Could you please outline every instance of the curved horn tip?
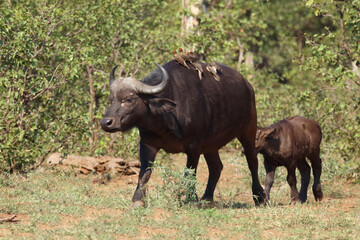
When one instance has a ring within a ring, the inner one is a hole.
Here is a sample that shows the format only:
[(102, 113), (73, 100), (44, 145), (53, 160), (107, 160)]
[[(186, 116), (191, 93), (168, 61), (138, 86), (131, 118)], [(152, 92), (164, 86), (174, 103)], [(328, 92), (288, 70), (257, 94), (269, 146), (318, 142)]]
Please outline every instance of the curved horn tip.
[(118, 66), (117, 63), (112, 69), (111, 71), (115, 71)]
[(109, 83), (111, 86), (112, 82), (114, 82), (115, 78), (115, 74), (114, 74), (116, 69), (118, 66), (119, 65), (115, 65), (112, 69), (109, 76), (109, 80), (110, 82)]

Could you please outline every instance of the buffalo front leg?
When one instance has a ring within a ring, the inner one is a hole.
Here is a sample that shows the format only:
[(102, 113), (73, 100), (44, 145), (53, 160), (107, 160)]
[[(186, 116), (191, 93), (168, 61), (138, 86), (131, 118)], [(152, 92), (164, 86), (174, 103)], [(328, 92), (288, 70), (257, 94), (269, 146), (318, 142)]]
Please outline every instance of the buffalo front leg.
[(155, 148), (140, 142), (140, 157), (141, 167), (138, 180), (138, 184), (132, 199), (132, 206), (136, 208), (137, 207), (141, 207), (145, 205), (144, 199), (146, 192), (146, 184), (149, 180), (152, 172), (152, 167), (156, 154), (159, 150)]
[(214, 191), (217, 183), (220, 177), (222, 169), (223, 169), (223, 165), (219, 156), (218, 150), (217, 152), (204, 154), (204, 156), (208, 166), (209, 174), (207, 186), (204, 194), (201, 200), (211, 201), (212, 202), (213, 201)]
[(266, 202), (269, 203), (270, 199), (270, 191), (272, 186), (274, 182), (274, 178), (276, 167), (276, 166), (270, 164), (269, 162), (270, 161), (265, 158), (264, 163), (264, 165), (266, 172), (265, 188)]
[[(187, 157), (187, 161), (186, 168), (189, 170), (193, 170), (193, 176), (196, 180), (196, 173), (200, 156), (200, 154), (196, 147), (192, 147), (194, 148), (190, 148), (186, 151)], [(196, 187), (195, 182), (192, 182), (195, 184), (190, 185), (188, 190), (187, 197), (186, 201), (193, 201), (191, 200), (197, 201), (198, 199), (196, 192)], [(186, 171), (185, 174), (185, 176), (189, 176), (189, 172), (191, 171)]]

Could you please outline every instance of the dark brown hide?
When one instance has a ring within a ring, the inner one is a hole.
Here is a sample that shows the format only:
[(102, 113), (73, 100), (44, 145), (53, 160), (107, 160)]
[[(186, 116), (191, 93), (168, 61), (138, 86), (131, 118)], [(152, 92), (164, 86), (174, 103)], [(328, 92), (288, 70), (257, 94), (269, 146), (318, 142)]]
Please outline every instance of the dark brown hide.
[[(255, 138), (257, 126), (257, 121), (254, 92), (250, 84), (244, 79), (240, 73), (225, 65), (220, 64), (222, 69), (220, 82), (214, 81), (211, 73), (205, 71), (201, 81), (195, 69), (188, 69), (174, 61), (170, 61), (163, 66), (169, 76), (168, 82), (164, 90), (156, 94), (138, 94), (135, 90), (122, 85), (121, 79), (115, 80), (110, 87), (110, 99), (111, 105), (101, 121), (102, 128), (107, 132), (124, 131), (136, 126), (140, 133), (140, 153), (141, 169), (138, 186), (133, 197), (134, 205), (142, 201), (145, 193), (144, 186), (150, 177), (152, 164), (159, 149), (163, 149), (167, 152), (172, 153), (183, 152), (187, 154), (187, 168), (197, 169), (200, 154), (204, 154), (209, 170), (208, 184), (202, 199), (212, 201), (215, 187), (219, 179), (223, 167), (219, 155), (218, 150), (234, 138), (238, 138), (244, 147), (247, 160), (252, 176), (253, 185), (252, 189), (256, 203), (263, 202), (265, 196), (258, 179), (258, 162), (255, 149)], [(162, 78), (161, 72), (158, 68), (142, 81), (148, 85), (158, 85)], [(199, 62), (205, 69), (206, 64)]]
[[(269, 200), (270, 190), (274, 180), (274, 175), (276, 167), (281, 166), (285, 166), (288, 172), (287, 181), (291, 188), (291, 200), (305, 202), (307, 198), (307, 191), (310, 179), (310, 167), (306, 160), (307, 157), (310, 161), (312, 166), (314, 178), (313, 193), (317, 201), (322, 201), (323, 195), (321, 190), (320, 177), (322, 169), (322, 161), (320, 157), (320, 146), (322, 135), (321, 129), (318, 123), (310, 119), (298, 116), (282, 120), (274, 124), (264, 128), (258, 128), (255, 144), (257, 149), (264, 157), (264, 163), (267, 175), (266, 177), (265, 192), (267, 200)], [(295, 172), (297, 166), (301, 174), (301, 189), (299, 195), (296, 185), (296, 179)]]

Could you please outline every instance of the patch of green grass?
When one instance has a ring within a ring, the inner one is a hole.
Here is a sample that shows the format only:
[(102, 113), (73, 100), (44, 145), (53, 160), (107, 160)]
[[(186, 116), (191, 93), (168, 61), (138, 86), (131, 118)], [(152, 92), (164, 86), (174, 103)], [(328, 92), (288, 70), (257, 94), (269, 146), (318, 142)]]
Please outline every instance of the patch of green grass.
[[(328, 172), (324, 172), (323, 188), (325, 197), (324, 201), (319, 203), (314, 201), (311, 190), (309, 190), (308, 203), (289, 205), (289, 188), (284, 177), (284, 172), (279, 171), (272, 192), (272, 206), (254, 207), (251, 194), (251, 182), (245, 159), (233, 153), (225, 153), (223, 159), (225, 168), (229, 167), (222, 177), (215, 192), (215, 203), (211, 204), (202, 202), (187, 201), (188, 189), (195, 184), (198, 196), (202, 195), (206, 184), (206, 179), (201, 178), (196, 182), (188, 178), (191, 174), (185, 175), (182, 168), (165, 168), (162, 176), (159, 169), (154, 169), (153, 177), (149, 182), (145, 208), (134, 209), (129, 208), (136, 184), (119, 184), (118, 179), (113, 176), (107, 184), (93, 183), (94, 175), (84, 176), (49, 169), (44, 172), (33, 172), (26, 175), (0, 175), (0, 217), (7, 215), (17, 214), (21, 222), (0, 224), (0, 238), (9, 239), (27, 238), (31, 239), (170, 239), (357, 239), (360, 233), (359, 221), (360, 217), (360, 186), (348, 184), (337, 178), (326, 178)], [(197, 173), (207, 176), (203, 165)], [(260, 168), (261, 179), (264, 173)]]

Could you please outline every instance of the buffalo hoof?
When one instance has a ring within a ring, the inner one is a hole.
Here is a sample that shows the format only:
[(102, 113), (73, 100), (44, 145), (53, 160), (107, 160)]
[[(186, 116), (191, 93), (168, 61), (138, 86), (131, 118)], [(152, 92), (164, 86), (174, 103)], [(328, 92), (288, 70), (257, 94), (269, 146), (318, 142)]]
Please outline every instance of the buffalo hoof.
[(323, 193), (321, 192), (322, 193), (317, 193), (316, 197), (315, 195), (315, 200), (318, 201), (322, 201), (323, 199)]
[(138, 208), (146, 206), (145, 205), (144, 201), (135, 201), (137, 202), (133, 202), (131, 205), (132, 208)]
[(256, 207), (259, 207), (261, 205), (266, 205), (266, 202), (265, 197), (261, 197), (253, 195), (255, 196), (253, 196), (253, 200), (254, 202)]
[(197, 203), (197, 207), (200, 209), (205, 209), (212, 208), (216, 207), (216, 205), (214, 201), (202, 200), (201, 201)]
[(294, 198), (292, 199), (291, 200), (290, 205), (302, 204), (300, 203), (302, 203), (299, 198)]

